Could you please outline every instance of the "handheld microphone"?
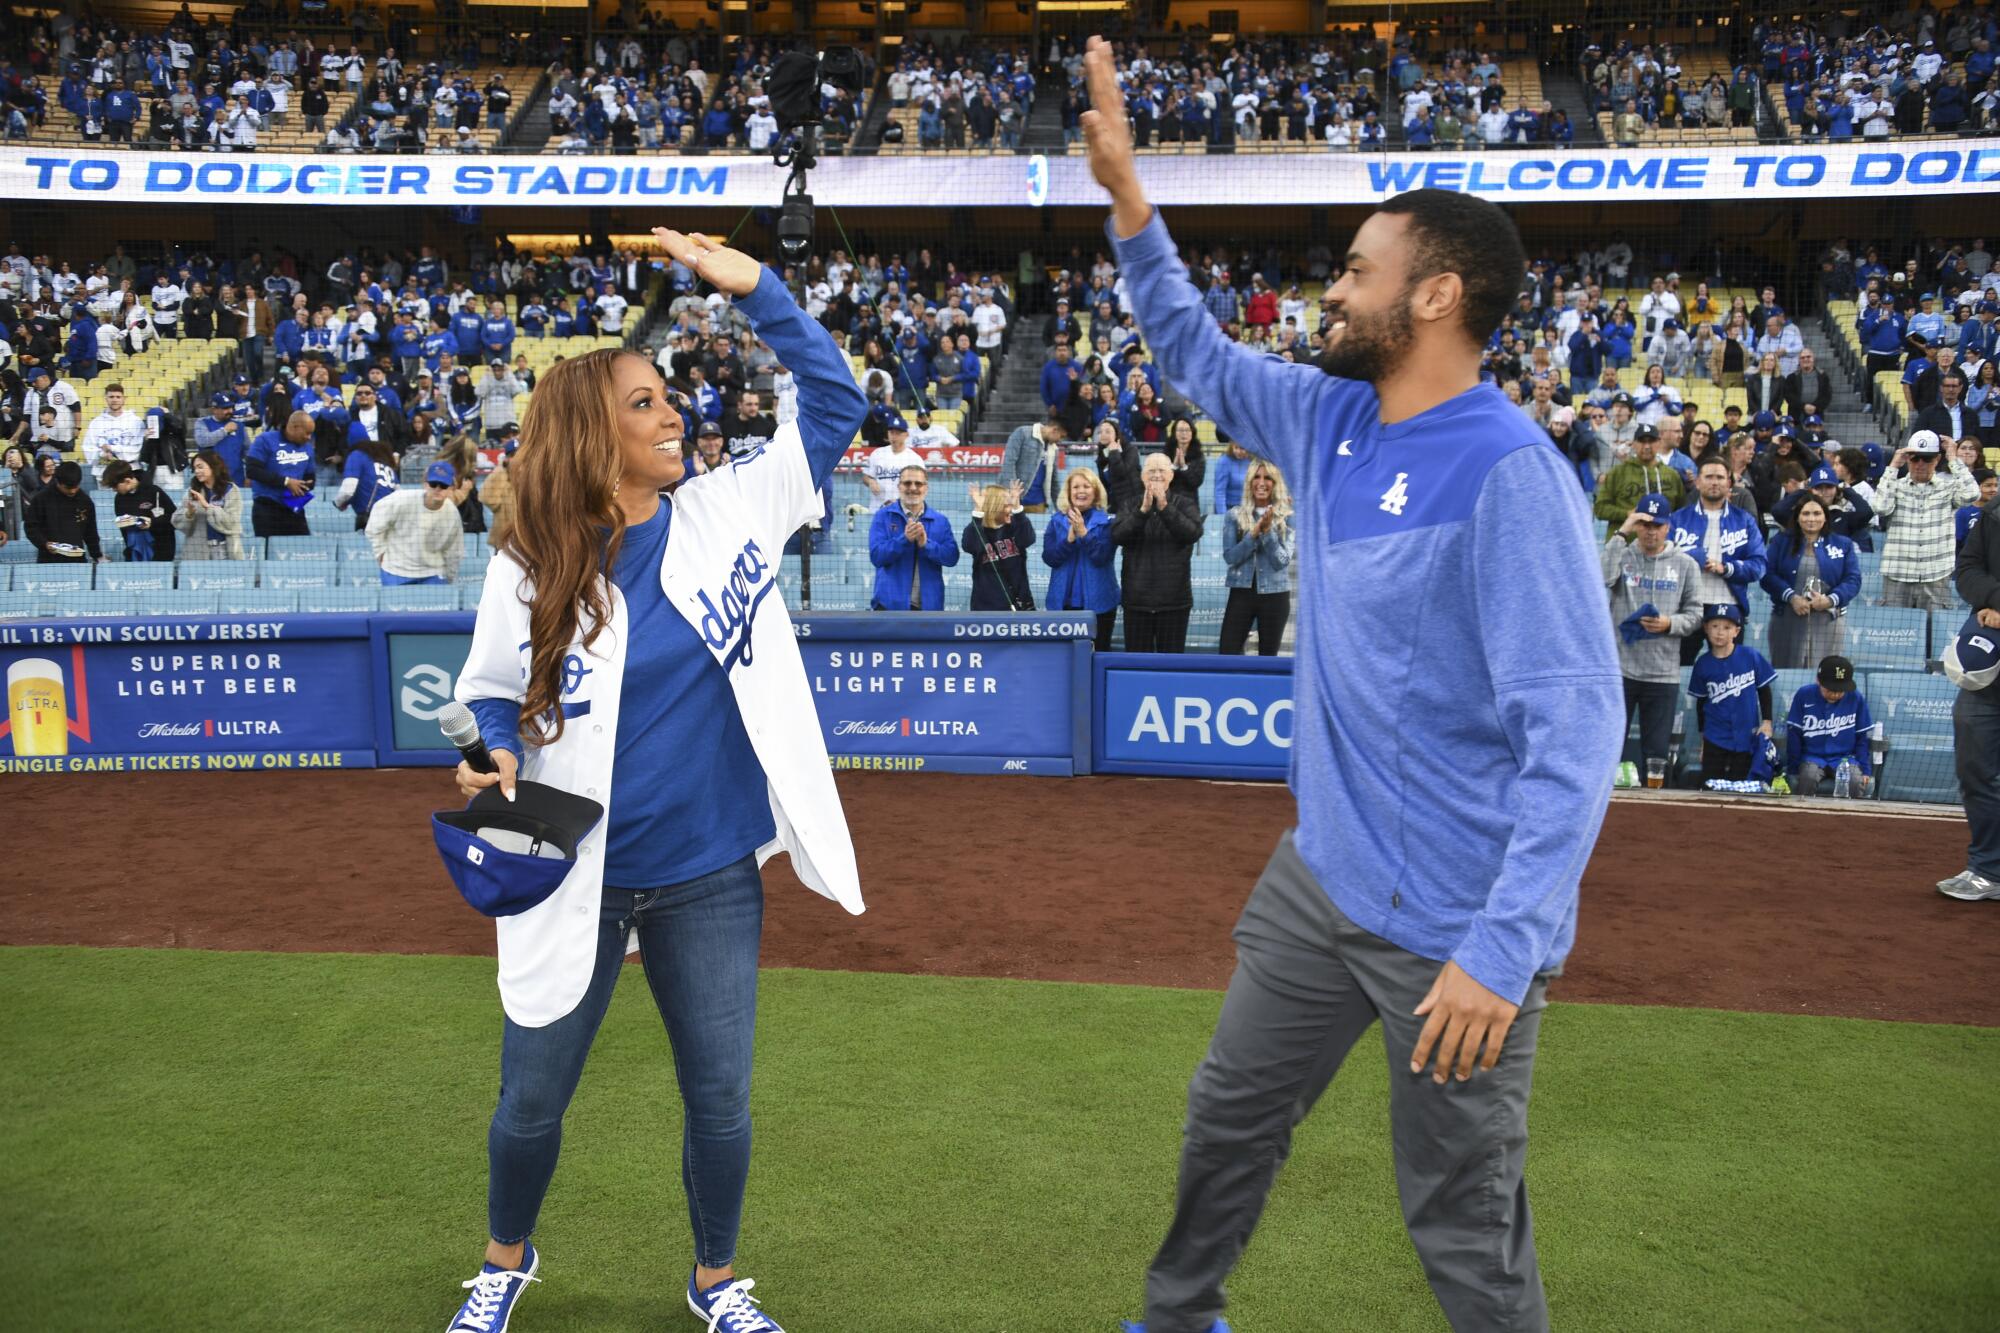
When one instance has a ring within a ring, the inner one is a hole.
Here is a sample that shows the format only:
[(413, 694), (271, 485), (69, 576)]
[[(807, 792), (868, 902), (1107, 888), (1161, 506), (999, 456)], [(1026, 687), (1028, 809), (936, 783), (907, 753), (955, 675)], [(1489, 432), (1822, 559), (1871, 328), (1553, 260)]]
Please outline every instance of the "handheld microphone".
[(463, 704), (453, 701), (439, 711), (438, 722), (442, 733), (458, 750), (465, 761), (475, 773), (497, 773), (498, 769), (480, 735), (476, 719), (470, 709)]

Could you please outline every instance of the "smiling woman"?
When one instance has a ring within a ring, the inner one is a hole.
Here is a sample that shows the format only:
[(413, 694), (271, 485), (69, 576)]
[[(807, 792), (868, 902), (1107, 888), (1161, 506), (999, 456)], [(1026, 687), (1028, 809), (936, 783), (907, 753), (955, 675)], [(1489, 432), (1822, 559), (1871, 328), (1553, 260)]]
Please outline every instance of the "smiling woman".
[(762, 264), (710, 240), (656, 231), (668, 253), (729, 296), (797, 379), (799, 412), (763, 450), (703, 476), (688, 475), (682, 448), (684, 425), (656, 366), (641, 356), (608, 348), (556, 364), (536, 387), (509, 470), (516, 498), (513, 524), (496, 546), (457, 697), (473, 711), (497, 773), (457, 772), (465, 796), (495, 785), (511, 800), (519, 778), (603, 805), (561, 885), (533, 908), (497, 919), (504, 1024), (501, 1097), (489, 1130), (489, 1245), (453, 1330), (501, 1329), (539, 1263), (530, 1236), (556, 1165), (563, 1116), (634, 937), (667, 1031), (685, 1111), (682, 1162), (694, 1251), (686, 1303), (712, 1327), (736, 1333), (782, 1333), (733, 1271), (751, 1145), (748, 1104), (763, 908), (760, 863), (784, 849), (803, 883), (855, 914), (862, 910), (855, 861), (791, 625), (773, 575), (786, 537), (820, 514), (820, 488), (867, 410), (842, 354)]

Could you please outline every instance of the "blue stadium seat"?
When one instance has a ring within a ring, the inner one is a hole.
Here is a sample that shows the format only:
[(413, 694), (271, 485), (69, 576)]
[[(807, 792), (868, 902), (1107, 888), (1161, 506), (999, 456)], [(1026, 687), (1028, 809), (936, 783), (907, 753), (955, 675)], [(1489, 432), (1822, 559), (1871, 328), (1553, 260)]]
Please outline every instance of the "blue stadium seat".
[(380, 588), (380, 609), (385, 612), (437, 611), (457, 609), (457, 589), (449, 584), (435, 585), (410, 585)]
[(0, 565), (0, 592), (11, 591), (14, 570), (9, 565)]
[(372, 612), (378, 609), (379, 586), (373, 587), (343, 587), (320, 589), (309, 588), (297, 590), (296, 595), (299, 613), (343, 613)]
[(97, 575), (98, 588), (114, 590), (166, 589), (174, 586), (174, 565), (166, 563), (115, 563), (101, 567)]
[(382, 587), (379, 567), (371, 560), (357, 560), (344, 558), (337, 567), (339, 586), (351, 588), (373, 587)]
[(211, 591), (224, 589), (239, 590), (255, 588), (257, 581), (258, 565), (245, 561), (199, 561), (181, 565), (178, 585), (184, 590)]
[(93, 568), (87, 564), (37, 564), (16, 567), (11, 588), (18, 592), (74, 592), (91, 588)]
[(256, 615), (290, 613), (297, 610), (298, 592), (283, 589), (258, 588), (237, 590), (223, 590), (216, 593), (218, 614), (226, 615)]
[(1845, 617), (1845, 654), (1859, 671), (1878, 669), (1924, 671), (1928, 652), (1928, 613), (1922, 610), (1858, 604), (1849, 608)]
[(0, 592), (0, 620), (20, 620), (37, 618), (39, 614), (34, 595), (26, 593)]
[(1872, 718), (1880, 725), (1886, 749), (1875, 793), (1882, 800), (1957, 803), (1961, 797), (1956, 777), (1951, 712), (1959, 691), (1944, 677), (1923, 672), (1875, 671), (1863, 675), (1863, 689)]
[(338, 534), (334, 539), (342, 560), (357, 559), (373, 562), (373, 554), (365, 532), (350, 532)]
[(60, 613), (64, 617), (128, 617), (147, 613), (153, 599), (160, 595), (157, 590), (149, 592), (95, 589), (71, 592), (65, 595)]
[(469, 578), (461, 576), (454, 586), (457, 590), (457, 604), (460, 609), (469, 610), (477, 610), (483, 593), (484, 577)]
[(182, 588), (170, 591), (147, 594), (148, 609), (151, 613), (165, 615), (199, 615), (214, 614), (219, 592), (212, 590)]
[(265, 559), (269, 561), (298, 561), (331, 562), (338, 558), (339, 546), (333, 536), (274, 536), (266, 539)]
[(8, 565), (35, 562), (37, 554), (33, 546), (24, 539), (18, 539), (9, 542), (8, 546), (0, 547), (0, 564)]
[(307, 588), (331, 588), (339, 585), (339, 566), (332, 558), (314, 561), (300, 560), (279, 560), (267, 561), (260, 570), (260, 585), (267, 589), (292, 590)]

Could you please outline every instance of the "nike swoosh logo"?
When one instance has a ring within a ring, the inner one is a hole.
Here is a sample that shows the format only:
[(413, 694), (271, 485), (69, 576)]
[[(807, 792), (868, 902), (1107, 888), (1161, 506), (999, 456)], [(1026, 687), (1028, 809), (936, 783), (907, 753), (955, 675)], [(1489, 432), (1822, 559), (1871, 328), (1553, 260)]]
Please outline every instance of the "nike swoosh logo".
[(1352, 438), (1341, 441), (1336, 452), (1340, 456), (1351, 456), (1352, 451), (1349, 446), (1352, 444)]

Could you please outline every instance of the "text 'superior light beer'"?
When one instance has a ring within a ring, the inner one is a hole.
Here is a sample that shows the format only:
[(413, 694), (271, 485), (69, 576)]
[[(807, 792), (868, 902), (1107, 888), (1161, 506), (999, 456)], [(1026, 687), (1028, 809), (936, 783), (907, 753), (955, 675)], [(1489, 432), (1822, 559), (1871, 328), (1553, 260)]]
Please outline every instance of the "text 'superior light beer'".
[(66, 755), (68, 738), (66, 690), (61, 667), (53, 660), (38, 658), (17, 660), (7, 669), (7, 689), (14, 754), (19, 757)]

